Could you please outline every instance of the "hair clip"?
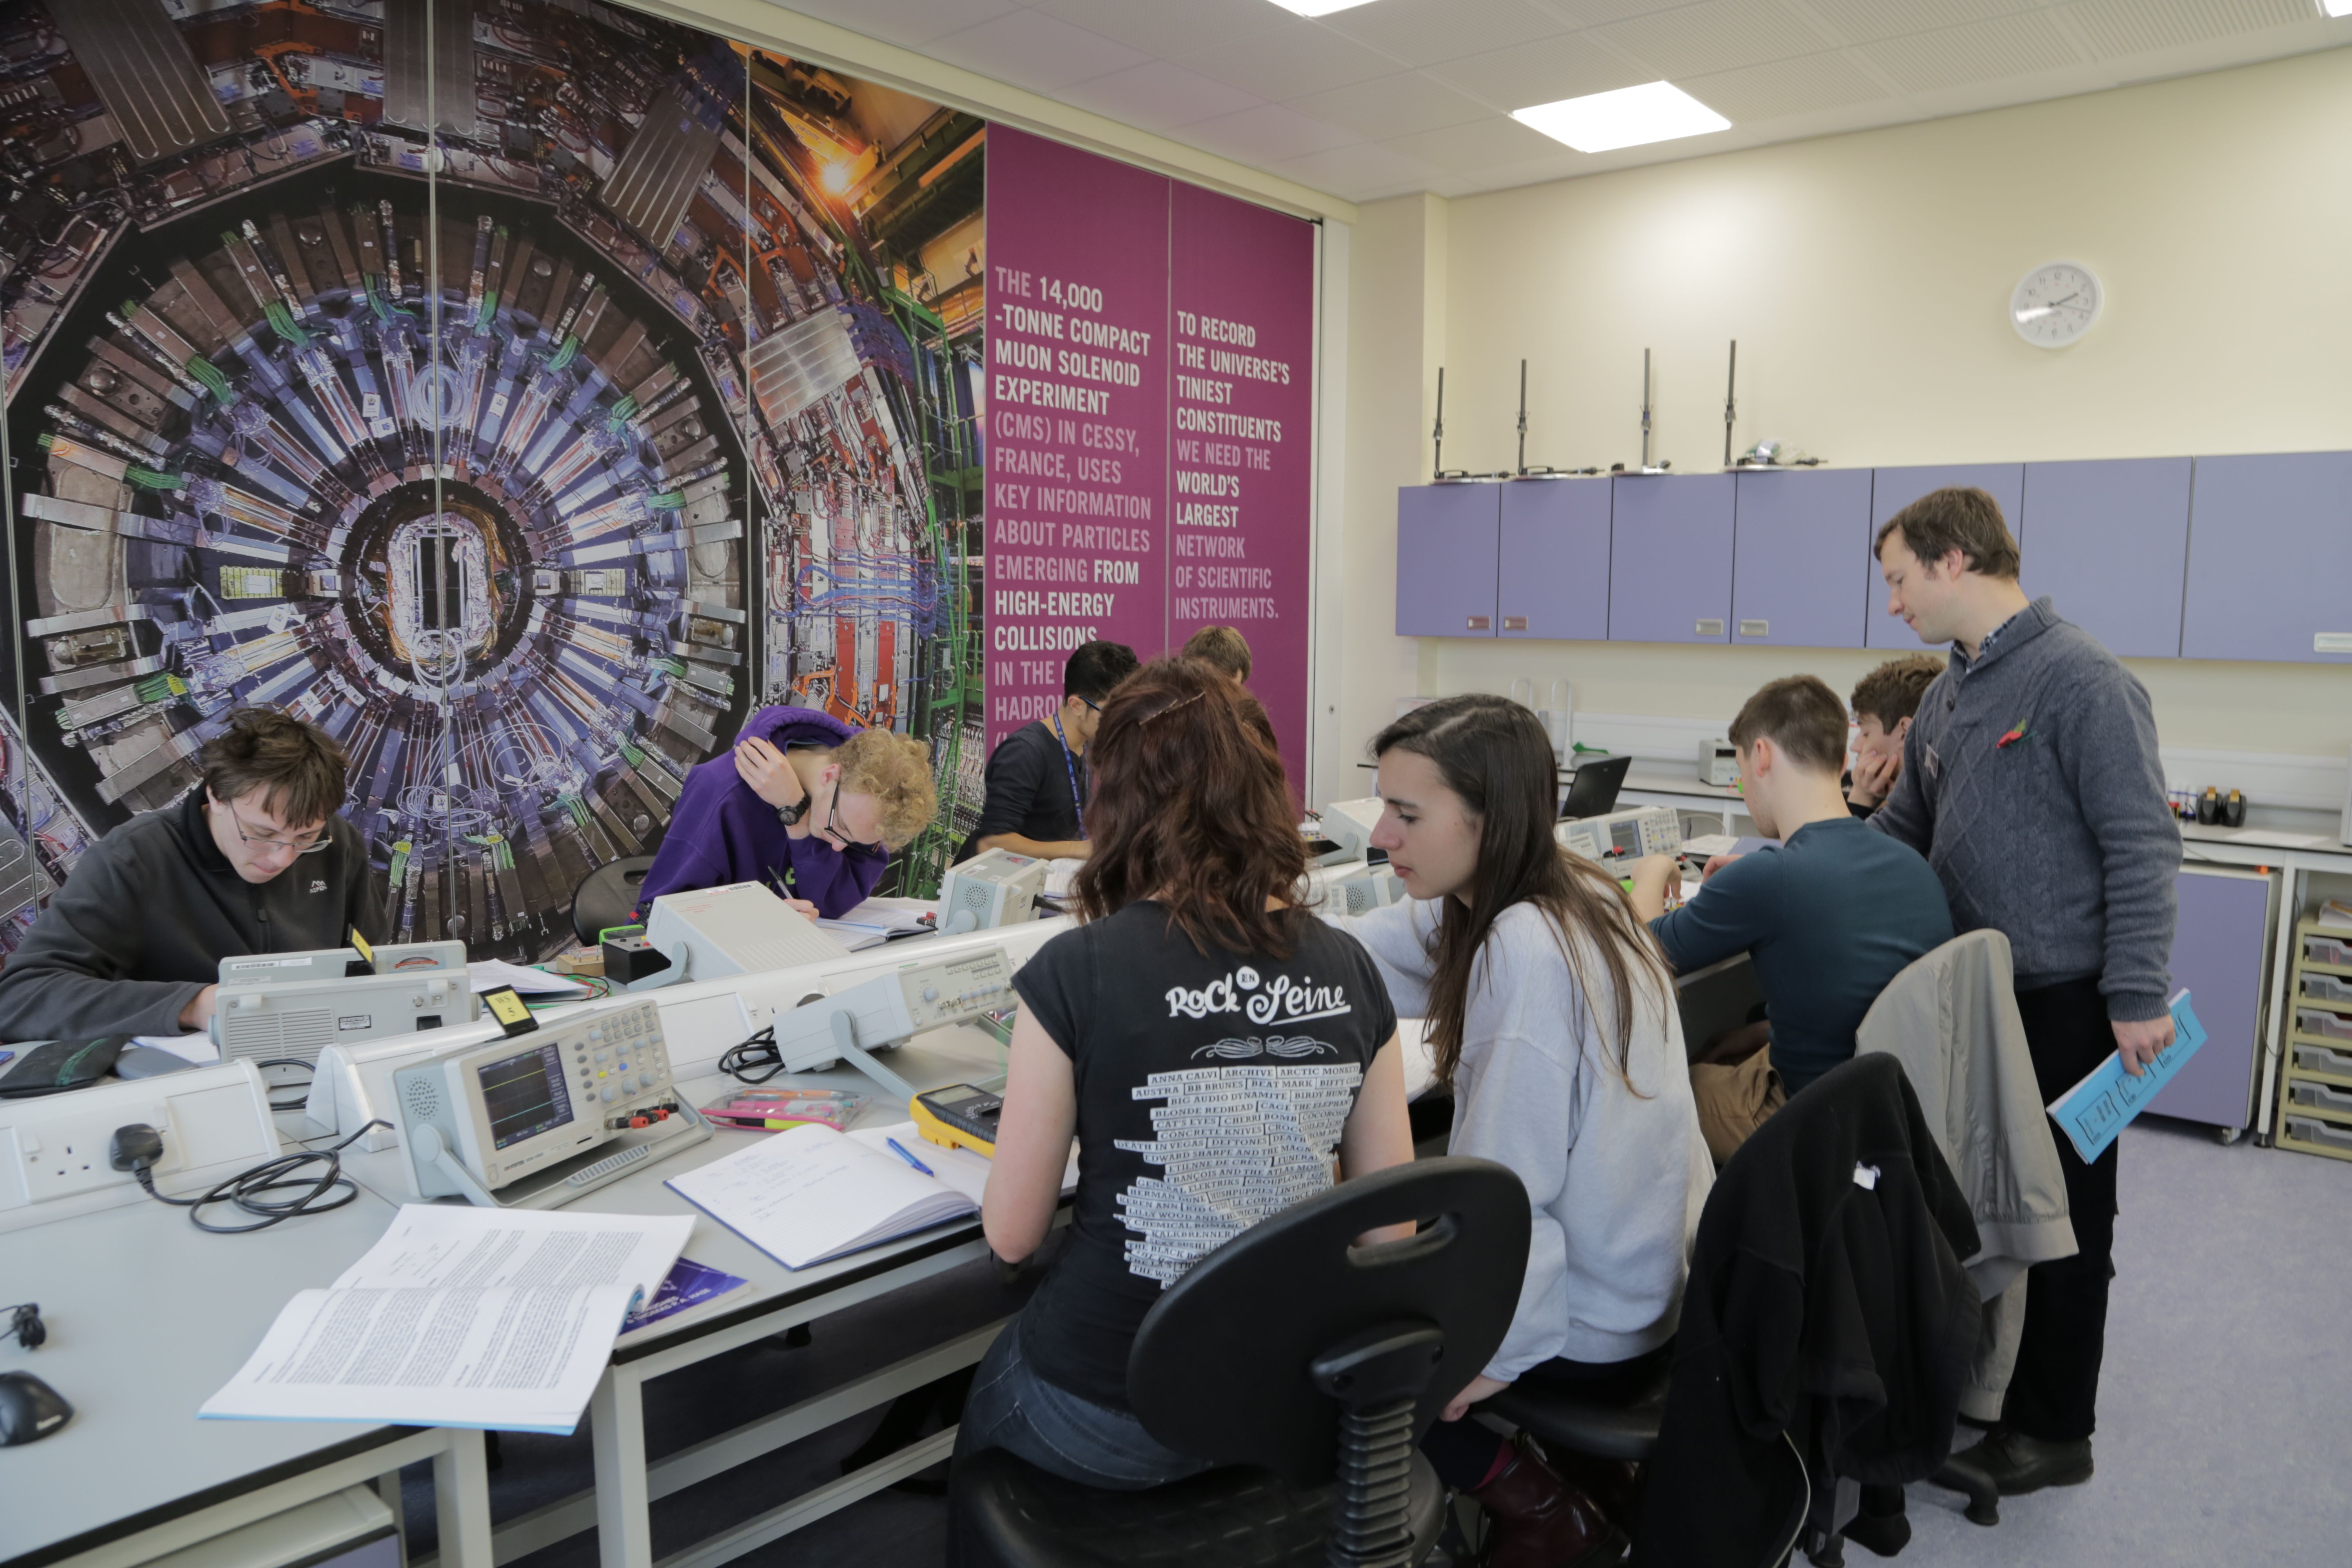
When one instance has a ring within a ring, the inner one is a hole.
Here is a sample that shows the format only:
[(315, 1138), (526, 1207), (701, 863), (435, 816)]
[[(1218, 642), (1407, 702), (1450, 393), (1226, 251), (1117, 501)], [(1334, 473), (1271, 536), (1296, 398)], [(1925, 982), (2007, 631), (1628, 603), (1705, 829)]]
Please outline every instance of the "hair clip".
[(1204, 689), (1160, 710), (1140, 721), (1144, 724), (1148, 724), (1202, 700), (1210, 693)]

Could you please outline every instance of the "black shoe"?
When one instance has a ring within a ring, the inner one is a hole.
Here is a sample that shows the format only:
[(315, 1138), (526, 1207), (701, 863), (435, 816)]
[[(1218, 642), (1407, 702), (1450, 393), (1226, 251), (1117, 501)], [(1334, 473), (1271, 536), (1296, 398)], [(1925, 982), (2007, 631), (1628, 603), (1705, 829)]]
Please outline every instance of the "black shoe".
[(1979, 1446), (1961, 1456), (1995, 1482), (2001, 1496), (2024, 1495), (2049, 1486), (2073, 1486), (2088, 1481), (2093, 1474), (2092, 1443), (2089, 1438), (2069, 1441), (2047, 1441), (2031, 1436), (2010, 1426), (1998, 1427)]
[(1906, 1547), (1913, 1534), (1906, 1513), (1906, 1494), (1900, 1486), (1865, 1484), (1861, 1488), (1860, 1510), (1845, 1528), (1845, 1539), (1863, 1546), (1879, 1557), (1894, 1557)]

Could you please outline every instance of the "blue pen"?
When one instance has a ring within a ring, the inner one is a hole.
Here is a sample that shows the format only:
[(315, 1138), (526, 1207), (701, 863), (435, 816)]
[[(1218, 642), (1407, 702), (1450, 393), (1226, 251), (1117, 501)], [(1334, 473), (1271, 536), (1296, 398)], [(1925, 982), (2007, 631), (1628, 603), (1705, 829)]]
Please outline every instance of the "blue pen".
[(887, 1138), (887, 1142), (890, 1149), (919, 1173), (929, 1176), (937, 1174), (894, 1138)]

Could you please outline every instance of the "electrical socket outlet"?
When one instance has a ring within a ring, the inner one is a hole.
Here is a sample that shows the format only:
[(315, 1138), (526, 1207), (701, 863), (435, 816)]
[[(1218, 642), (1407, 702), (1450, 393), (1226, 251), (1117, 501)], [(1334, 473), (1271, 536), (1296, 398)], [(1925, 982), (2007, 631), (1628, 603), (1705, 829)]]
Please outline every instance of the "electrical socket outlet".
[(104, 1187), (136, 1182), (132, 1173), (114, 1171), (109, 1161), (111, 1136), (118, 1127), (141, 1122), (154, 1126), (164, 1135), (165, 1152), (152, 1170), (158, 1176), (174, 1172), (184, 1164), (166, 1103), (161, 1099), (137, 1105), (122, 1107), (100, 1116), (87, 1116), (9, 1130), (26, 1201), (36, 1204)]

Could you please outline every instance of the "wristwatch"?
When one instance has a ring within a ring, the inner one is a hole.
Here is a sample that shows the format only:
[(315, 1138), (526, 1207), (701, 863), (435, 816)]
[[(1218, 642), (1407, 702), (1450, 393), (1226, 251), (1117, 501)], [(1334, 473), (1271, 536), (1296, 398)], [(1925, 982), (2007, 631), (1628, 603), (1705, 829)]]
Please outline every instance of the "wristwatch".
[(798, 824), (808, 812), (813, 802), (813, 796), (805, 792), (801, 799), (790, 805), (775, 807), (779, 821), (788, 827)]

